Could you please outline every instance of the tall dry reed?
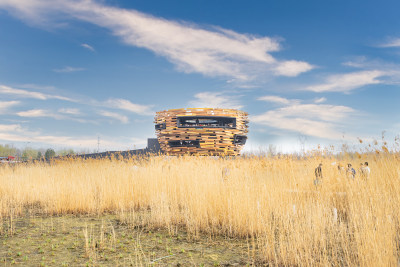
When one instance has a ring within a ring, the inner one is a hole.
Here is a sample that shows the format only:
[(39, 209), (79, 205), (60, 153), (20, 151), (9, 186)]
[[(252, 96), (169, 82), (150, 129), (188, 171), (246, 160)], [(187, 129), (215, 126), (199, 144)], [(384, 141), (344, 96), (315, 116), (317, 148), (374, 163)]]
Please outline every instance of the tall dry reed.
[[(185, 229), (193, 238), (202, 233), (211, 236), (220, 235), (244, 238), (256, 247), (257, 256), (270, 263), (286, 265), (329, 265), (392, 266), (397, 265), (399, 258), (400, 162), (396, 155), (388, 154), (377, 157), (362, 155), (362, 159), (342, 159), (342, 165), (351, 162), (355, 167), (362, 161), (368, 160), (372, 171), (368, 180), (357, 175), (354, 180), (339, 172), (337, 166), (338, 161), (334, 158), (311, 157), (306, 159), (256, 157), (231, 159), (200, 157), (152, 157), (140, 160), (67, 160), (48, 164), (42, 163), (13, 166), (0, 167), (0, 215), (4, 218), (23, 216), (28, 209), (45, 214), (102, 214), (106, 212), (119, 213), (123, 221), (135, 226), (164, 227), (174, 232), (178, 229)], [(320, 185), (314, 185), (314, 169), (321, 161), (323, 165), (323, 179)]]

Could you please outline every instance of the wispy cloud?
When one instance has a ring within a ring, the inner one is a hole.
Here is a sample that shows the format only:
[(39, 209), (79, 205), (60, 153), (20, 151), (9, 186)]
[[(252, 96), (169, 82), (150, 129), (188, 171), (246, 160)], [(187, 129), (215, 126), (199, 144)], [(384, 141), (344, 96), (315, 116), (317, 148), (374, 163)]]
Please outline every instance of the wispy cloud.
[(21, 88), (31, 90), (48, 91), (50, 91), (55, 89), (57, 88), (53, 86), (43, 85), (34, 84), (30, 83), (31, 84), (23, 84), (16, 86), (19, 88)]
[(262, 114), (253, 116), (250, 118), (252, 122), (278, 129), (291, 131), (310, 136), (327, 139), (338, 140), (342, 138), (342, 131), (339, 131), (345, 126), (350, 115), (354, 115), (356, 111), (350, 107), (344, 106), (339, 106), (323, 104), (302, 104), (288, 99), (287, 105), (278, 109), (270, 110)]
[[(126, 124), (129, 121), (127, 116), (118, 114), (114, 112), (104, 110), (100, 113), (96, 111), (99, 106), (103, 109), (117, 109), (127, 111), (141, 115), (154, 115), (154, 111), (152, 109), (153, 105), (145, 105), (132, 103), (131, 101), (124, 99), (109, 99), (105, 101), (100, 101), (89, 98), (85, 101), (81, 100), (77, 100), (59, 95), (46, 94), (41, 92), (13, 88), (9, 86), (0, 85), (0, 94), (3, 94), (9, 97), (20, 98), (29, 98), (42, 100), (55, 99), (67, 101), (75, 103), (76, 105), (89, 107), (89, 111), (98, 115), (116, 119)], [(41, 105), (41, 108), (36, 108), (17, 112), (16, 115), (27, 118), (52, 118), (58, 120), (71, 120), (83, 123), (96, 123), (96, 118), (89, 121), (83, 118), (87, 115), (82, 113), (79, 108), (60, 108), (56, 111), (47, 109)], [(18, 101), (0, 101), (0, 111), (3, 111), (16, 105), (21, 103)], [(55, 89), (52, 86), (51, 89)]]
[(102, 103), (102, 105), (111, 108), (125, 110), (131, 112), (142, 115), (154, 115), (155, 112), (151, 110), (153, 106), (151, 105), (144, 105), (132, 103), (131, 101), (124, 99), (118, 99), (112, 98)]
[(366, 57), (357, 57), (352, 60), (343, 63), (343, 65), (350, 67), (357, 68), (362, 70), (362, 72), (369, 72), (373, 75), (380, 75), (374, 80), (379, 82), (379, 84), (394, 85), (400, 85), (400, 64), (386, 61), (378, 59), (371, 60)]
[[(29, 142), (44, 145), (79, 148), (96, 148), (98, 140), (97, 137), (91, 137), (83, 136), (85, 137), (62, 136), (48, 135), (44, 134), (39, 131), (32, 131), (31, 129), (25, 128), (18, 124), (0, 124), (0, 140), (11, 142)], [(126, 142), (117, 141), (112, 138), (108, 137), (101, 137), (101, 148), (104, 149), (120, 149), (118, 150), (132, 149), (134, 145), (142, 146), (146, 143), (146, 139), (132, 138), (128, 140), (123, 140)], [(129, 147), (125, 144), (130, 144)]]
[(378, 46), (385, 48), (398, 47), (400, 47), (400, 38), (390, 38), (388, 41)]
[(76, 67), (66, 66), (65, 67), (58, 69), (53, 69), (54, 72), (62, 73), (66, 73), (77, 72), (87, 70), (84, 68)]
[(317, 104), (326, 102), (327, 99), (324, 97), (320, 97), (322, 98), (316, 98), (314, 101), (314, 103), (318, 103)]
[(117, 120), (124, 124), (127, 124), (129, 121), (128, 117), (114, 112), (104, 111), (106, 110), (102, 110), (97, 113), (100, 114), (102, 116), (114, 119), (115, 120)]
[(44, 100), (51, 99), (55, 99), (74, 102), (76, 101), (72, 99), (67, 97), (56, 95), (47, 94), (35, 91), (32, 91), (10, 87), (5, 85), (0, 85), (0, 94), (3, 94), (16, 97), (23, 98), (30, 98)]
[[(55, 99), (78, 103), (81, 102), (81, 104), (92, 106), (98, 106), (115, 109), (125, 110), (134, 113), (142, 115), (152, 115), (155, 113), (152, 110), (153, 105), (145, 105), (132, 103), (131, 101), (125, 99), (113, 98), (107, 100), (103, 102), (92, 99), (84, 102), (67, 97), (62, 96), (58, 95), (47, 94), (40, 92), (14, 88), (9, 86), (4, 85), (0, 85), (0, 94), (8, 95), (9, 96), (19, 98), (29, 98), (42, 100)], [(71, 115), (79, 115), (80, 113), (79, 109), (73, 108), (61, 108), (58, 112)], [(15, 104), (17, 102), (12, 102)]]
[(75, 111), (73, 110), (65, 110), (61, 109), (61, 112), (58, 113), (51, 110), (39, 109), (32, 109), (30, 110), (17, 112), (16, 115), (22, 117), (34, 119), (35, 118), (52, 118), (56, 120), (68, 120), (75, 121), (81, 123), (97, 123), (93, 120), (89, 121), (75, 116), (79, 115), (79, 113), (70, 113)]
[(70, 115), (81, 115), (81, 113), (79, 109), (75, 108), (61, 108), (57, 111), (60, 113)]
[(269, 96), (264, 96), (257, 98), (257, 100), (269, 102), (286, 105), (297, 103), (301, 100), (293, 99), (289, 99), (278, 96), (267, 95)]
[[(220, 76), (235, 80), (242, 83), (256, 80), (266, 75), (295, 76), (313, 69), (312, 65), (304, 61), (292, 60), (278, 60), (270, 54), (279, 51), (281, 47), (278, 40), (270, 37), (259, 37), (247, 34), (242, 34), (229, 30), (216, 27), (205, 28), (191, 23), (181, 22), (159, 18), (136, 11), (106, 5), (102, 2), (81, 0), (69, 1), (22, 0), (18, 1), (10, 0), (1, 0), (0, 8), (6, 9), (16, 16), (29, 22), (41, 25), (49, 25), (44, 23), (45, 20), (57, 20), (57, 14), (63, 13), (80, 20), (89, 22), (108, 29), (115, 35), (121, 38), (126, 44), (147, 49), (166, 58), (176, 66), (178, 70), (189, 73), (194, 72), (210, 76)], [(66, 68), (61, 70), (70, 71), (76, 68)]]
[(0, 124), (0, 132), (16, 132), (21, 131), (21, 126), (17, 124)]
[(379, 78), (387, 75), (387, 72), (379, 70), (363, 70), (365, 71), (360, 71), (343, 74), (339, 74), (328, 76), (323, 83), (318, 84), (309, 86), (304, 89), (316, 92), (349, 92), (353, 90), (367, 85), (378, 84), (383, 83)]
[(63, 117), (48, 110), (38, 109), (31, 109), (33, 110), (21, 111), (16, 113), (17, 115), (21, 117), (34, 118), (47, 117), (57, 119), (63, 119)]
[(82, 44), (81, 45), (81, 46), (93, 52), (95, 52), (95, 50), (91, 45), (84, 43)]
[(195, 95), (195, 100), (190, 101), (188, 104), (191, 107), (196, 108), (223, 108), (240, 109), (243, 107), (235, 97), (229, 96), (220, 92), (202, 92)]
[(0, 112), (4, 113), (5, 112), (10, 108), (14, 106), (18, 105), (21, 103), (18, 101), (0, 101)]

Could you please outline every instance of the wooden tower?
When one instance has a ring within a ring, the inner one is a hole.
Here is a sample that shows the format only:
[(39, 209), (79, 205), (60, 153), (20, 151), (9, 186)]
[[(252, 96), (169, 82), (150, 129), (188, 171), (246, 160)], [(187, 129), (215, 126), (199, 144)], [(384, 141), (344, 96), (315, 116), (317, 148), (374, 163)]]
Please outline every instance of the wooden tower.
[(174, 109), (157, 112), (155, 118), (155, 128), (160, 147), (163, 152), (171, 155), (176, 154), (220, 155), (235, 156), (239, 154), (247, 139), (248, 125), (248, 113), (233, 109), (201, 108), (187, 108), (185, 109)]

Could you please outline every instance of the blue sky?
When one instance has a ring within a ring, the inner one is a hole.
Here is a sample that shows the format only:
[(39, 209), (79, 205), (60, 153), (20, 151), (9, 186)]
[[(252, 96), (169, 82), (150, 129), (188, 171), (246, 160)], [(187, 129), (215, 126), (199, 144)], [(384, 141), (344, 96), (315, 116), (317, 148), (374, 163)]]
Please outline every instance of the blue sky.
[(246, 150), (257, 150), (273, 143), (282, 152), (299, 150), (302, 143), (307, 147), (349, 144), (356, 144), (359, 137), (367, 142), (380, 138), (383, 130), (389, 143), (400, 133), (400, 15), (400, 1), (253, 1), (223, 0), (182, 1), (54, 0), (0, 0), (0, 143), (39, 148), (73, 148), (77, 150), (95, 150), (100, 136), (100, 150), (121, 150), (145, 147), (147, 137), (155, 137), (153, 119), (155, 111), (174, 108), (193, 107), (239, 108), (250, 113), (250, 132)]

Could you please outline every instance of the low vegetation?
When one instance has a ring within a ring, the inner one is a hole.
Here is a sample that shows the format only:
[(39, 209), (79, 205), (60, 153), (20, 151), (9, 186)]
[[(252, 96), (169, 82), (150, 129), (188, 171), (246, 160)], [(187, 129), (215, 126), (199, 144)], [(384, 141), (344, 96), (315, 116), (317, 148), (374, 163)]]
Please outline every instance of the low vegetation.
[[(33, 260), (39, 264), (56, 266), (84, 264), (93, 265), (132, 265), (137, 266), (154, 264), (197, 265), (290, 265), (392, 266), (399, 263), (400, 161), (400, 154), (384, 151), (375, 153), (361, 153), (354, 156), (323, 156), (319, 153), (305, 157), (292, 156), (219, 158), (203, 157), (173, 157), (161, 156), (124, 160), (75, 160), (71, 159), (49, 163), (22, 164), (14, 166), (1, 166), (0, 173), (0, 258), (9, 264)], [(369, 177), (361, 177), (358, 172), (354, 180), (339, 170), (337, 165), (351, 163), (356, 166), (365, 161), (369, 162), (371, 173)], [(50, 255), (53, 247), (58, 254), (64, 245), (75, 250), (63, 258)], [(322, 182), (315, 184), (315, 168), (322, 162)]]
[[(51, 148), (47, 149), (42, 148), (36, 149), (32, 148), (28, 146), (22, 149), (15, 147), (11, 145), (0, 145), (0, 157), (5, 157), (12, 156), (17, 157), (18, 160), (22, 160), (24, 161), (44, 159), (44, 158), (49, 159), (56, 156), (60, 156), (73, 155), (75, 154), (74, 150), (70, 149), (63, 149), (55, 151)], [(81, 151), (82, 154), (90, 152), (88, 151)]]

